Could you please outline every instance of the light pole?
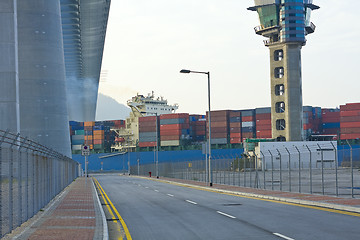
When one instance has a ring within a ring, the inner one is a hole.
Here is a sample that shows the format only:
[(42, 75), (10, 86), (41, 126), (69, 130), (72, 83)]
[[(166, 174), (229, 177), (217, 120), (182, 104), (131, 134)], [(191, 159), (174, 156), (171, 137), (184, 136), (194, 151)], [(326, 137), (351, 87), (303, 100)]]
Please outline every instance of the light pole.
[(209, 182), (209, 186), (211, 186), (213, 185), (212, 180), (211, 161), (211, 113), (210, 94), (210, 72), (204, 72), (194, 71), (183, 69), (179, 72), (182, 73), (195, 73), (206, 74), (208, 77), (208, 119), (209, 125), (208, 144), (208, 171), (209, 177), (208, 175)]

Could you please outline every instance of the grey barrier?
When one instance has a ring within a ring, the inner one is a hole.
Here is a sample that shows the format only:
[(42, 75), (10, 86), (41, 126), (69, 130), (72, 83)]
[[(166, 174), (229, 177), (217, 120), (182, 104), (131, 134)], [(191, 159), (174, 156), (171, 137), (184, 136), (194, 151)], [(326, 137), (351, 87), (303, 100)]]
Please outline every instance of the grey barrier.
[(7, 131), (0, 130), (0, 236), (2, 237), (26, 221), (33, 216), (39, 211), (76, 178), (78, 177), (78, 163), (67, 157), (55, 151), (30, 140), (22, 137), (18, 134), (14, 134)]
[[(316, 149), (305, 148), (301, 149), (297, 148), (289, 149), (275, 149), (270, 151), (262, 152), (250, 158), (244, 155), (212, 155), (212, 167), (213, 183), (278, 191), (338, 196), (355, 198), (360, 198), (360, 148), (341, 149), (334, 146), (333, 150), (326, 149), (319, 145)], [(171, 159), (159, 159), (158, 169), (160, 177), (172, 178), (206, 182), (206, 167), (205, 156), (201, 159), (196, 159), (180, 161), (171, 161)], [(136, 165), (131, 166), (131, 174), (148, 176), (150, 171), (155, 174), (157, 166), (155, 162), (150, 164), (141, 164), (141, 159), (139, 159)], [(342, 156), (342, 161), (339, 165), (338, 156)]]

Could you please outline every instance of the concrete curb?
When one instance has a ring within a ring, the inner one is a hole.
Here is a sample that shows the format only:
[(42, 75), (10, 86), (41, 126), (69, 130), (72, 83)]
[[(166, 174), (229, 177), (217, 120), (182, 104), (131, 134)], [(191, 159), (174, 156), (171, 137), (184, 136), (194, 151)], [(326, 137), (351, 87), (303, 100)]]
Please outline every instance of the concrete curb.
[(190, 187), (212, 191), (222, 193), (227, 193), (241, 196), (257, 198), (277, 201), (282, 202), (297, 204), (308, 206), (327, 208), (329, 209), (345, 211), (356, 213), (360, 213), (360, 208), (358, 207), (347, 206), (345, 205), (327, 203), (314, 201), (296, 199), (288, 198), (277, 197), (264, 195), (251, 193), (246, 193), (234, 191), (220, 189), (201, 186), (186, 183), (182, 183), (174, 181), (167, 180), (161, 179), (154, 179), (146, 177), (139, 177), (141, 178), (148, 179), (156, 181), (162, 181), (170, 183), (174, 183), (185, 186)]
[(103, 224), (103, 240), (109, 240), (108, 229), (107, 221), (105, 215), (105, 214), (102, 207), (99, 197), (97, 193), (97, 192), (93, 179), (92, 182), (93, 188), (96, 194), (95, 193), (97, 201), (97, 202), (99, 206), (100, 211)]

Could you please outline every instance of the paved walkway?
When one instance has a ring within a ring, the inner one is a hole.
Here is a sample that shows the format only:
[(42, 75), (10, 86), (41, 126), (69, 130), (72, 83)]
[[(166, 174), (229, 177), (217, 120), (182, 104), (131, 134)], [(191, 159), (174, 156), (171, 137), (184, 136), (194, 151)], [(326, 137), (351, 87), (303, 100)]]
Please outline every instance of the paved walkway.
[[(49, 240), (73, 240), (103, 239), (103, 220), (99, 205), (97, 198), (97, 194), (94, 188), (91, 178), (78, 178), (66, 188), (64, 192), (51, 203), (47, 207), (44, 211), (40, 213), (27, 223), (27, 226), (23, 226), (8, 237), (12, 239)], [(15, 232), (20, 232), (19, 235)]]
[[(261, 198), (281, 201), (306, 205), (316, 206), (328, 208), (353, 212), (360, 213), (360, 198), (347, 198), (332, 196), (321, 195), (311, 194), (295, 193), (267, 190), (258, 189), (243, 187), (234, 186), (218, 184), (215, 184), (210, 188), (216, 190), (230, 192), (244, 196)], [(163, 178), (163, 177), (159, 179), (178, 183), (187, 184), (204, 187), (210, 189), (204, 182), (200, 182), (196, 181), (168, 178)]]

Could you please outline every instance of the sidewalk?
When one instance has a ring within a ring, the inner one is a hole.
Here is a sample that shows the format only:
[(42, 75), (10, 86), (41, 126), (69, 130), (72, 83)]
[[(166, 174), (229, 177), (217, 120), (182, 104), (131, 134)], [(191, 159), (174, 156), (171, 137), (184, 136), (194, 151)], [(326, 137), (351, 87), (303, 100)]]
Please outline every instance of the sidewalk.
[(50, 202), (43, 212), (38, 213), (35, 217), (26, 223), (26, 226), (22, 226), (13, 233), (4, 239), (7, 239), (54, 240), (68, 240), (72, 239), (80, 240), (97, 239), (102, 240), (104, 235), (103, 216), (99, 204), (96, 192), (91, 178), (86, 179), (83, 177), (77, 179), (64, 190), (63, 193)]
[(272, 200), (303, 205), (321, 207), (337, 210), (350, 211), (348, 212), (360, 213), (360, 198), (348, 198), (332, 196), (321, 195), (300, 193), (292, 192), (284, 192), (251, 188), (234, 186), (229, 185), (215, 184), (210, 188), (206, 183), (196, 181), (179, 179), (167, 178), (162, 177), (158, 180), (163, 180), (187, 185), (192, 186), (190, 185), (197, 186), (203, 188), (207, 190), (211, 190), (221, 192), (235, 194), (241, 196), (257, 198)]

